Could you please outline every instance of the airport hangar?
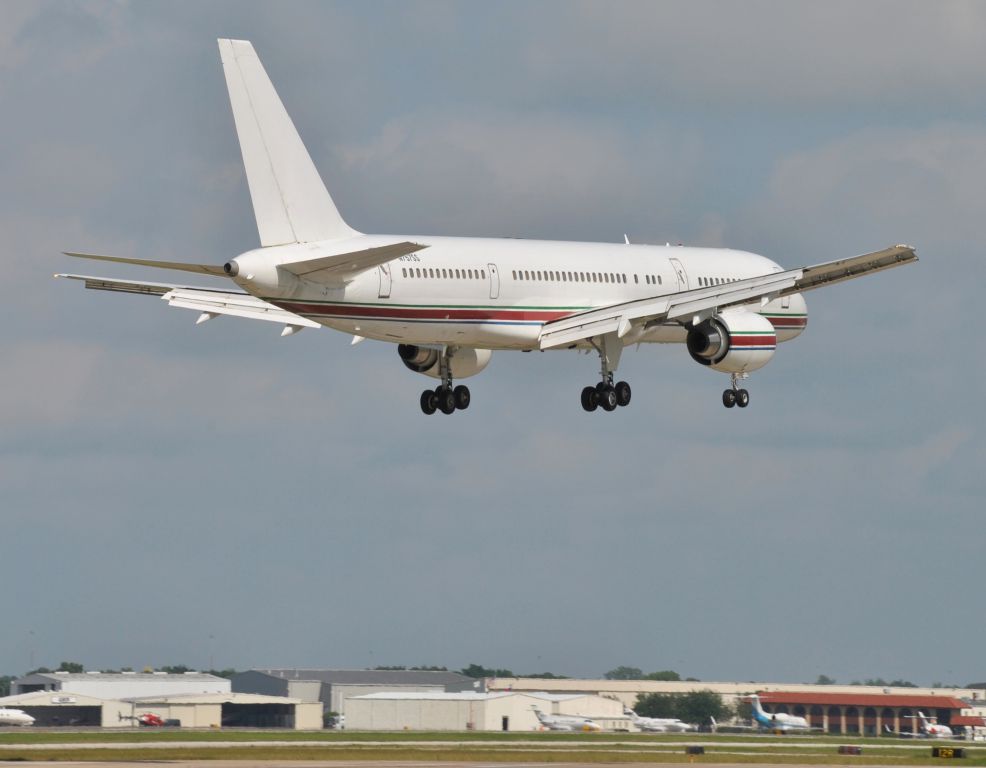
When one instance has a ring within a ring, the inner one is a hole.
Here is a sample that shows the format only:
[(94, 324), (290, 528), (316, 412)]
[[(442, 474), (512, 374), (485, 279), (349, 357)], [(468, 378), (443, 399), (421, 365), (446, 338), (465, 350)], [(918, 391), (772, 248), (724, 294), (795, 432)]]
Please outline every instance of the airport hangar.
[(173, 720), (183, 727), (275, 727), (301, 729), (317, 729), (322, 727), (322, 709), (319, 703), (290, 698), (231, 692), (230, 680), (208, 674), (192, 672), (175, 675), (163, 673), (106, 673), (94, 672), (76, 673), (54, 672), (28, 675), (12, 682), (13, 695), (0, 699), (0, 705), (21, 709), (34, 718), (38, 727), (77, 726), (97, 726), (107, 728), (126, 728), (136, 726), (141, 715), (152, 713), (164, 720)]
[(483, 692), (483, 681), (454, 672), (425, 670), (376, 670), (279, 668), (281, 669), (255, 669), (236, 674), (231, 679), (231, 691), (298, 698), (304, 701), (320, 701), (325, 712), (344, 713), (344, 703), (348, 698), (380, 692), (396, 692), (441, 693), (472, 691)]

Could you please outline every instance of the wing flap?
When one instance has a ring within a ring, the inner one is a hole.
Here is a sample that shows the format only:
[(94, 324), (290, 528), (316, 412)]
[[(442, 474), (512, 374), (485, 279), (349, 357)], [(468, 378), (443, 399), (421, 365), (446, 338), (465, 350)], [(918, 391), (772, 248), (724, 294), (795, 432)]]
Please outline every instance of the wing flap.
[(402, 242), (350, 252), (321, 257), (297, 262), (282, 263), (278, 266), (297, 276), (316, 282), (332, 284), (347, 282), (362, 272), (393, 260), (402, 256), (412, 254), (429, 246), (411, 242)]
[(156, 296), (168, 302), (169, 306), (193, 310), (213, 316), (226, 315), (278, 323), (297, 328), (307, 327), (316, 328), (321, 327), (318, 323), (278, 307), (246, 293), (217, 291), (206, 288), (159, 283), (131, 281), (74, 274), (56, 274), (55, 277), (82, 281), (87, 289)]

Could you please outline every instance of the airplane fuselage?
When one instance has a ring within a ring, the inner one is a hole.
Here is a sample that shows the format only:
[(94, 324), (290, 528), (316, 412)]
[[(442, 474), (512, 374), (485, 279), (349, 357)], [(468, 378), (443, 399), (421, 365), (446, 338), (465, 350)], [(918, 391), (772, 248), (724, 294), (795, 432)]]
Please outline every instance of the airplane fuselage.
[[(367, 338), (407, 344), (444, 344), (491, 349), (537, 349), (542, 324), (579, 312), (616, 303), (655, 297), (782, 271), (781, 266), (757, 254), (727, 249), (483, 238), (399, 237), (428, 247), (361, 274), (339, 288), (304, 279), (276, 268), (277, 264), (368, 248), (395, 240), (395, 236), (362, 236), (341, 242), (297, 244), (248, 252), (237, 257), (237, 284), (247, 292), (328, 327)], [(799, 336), (807, 322), (806, 304), (800, 293), (763, 304), (756, 302), (749, 307), (772, 322), (780, 342)], [(632, 330), (623, 343), (684, 343), (688, 331), (677, 322)]]

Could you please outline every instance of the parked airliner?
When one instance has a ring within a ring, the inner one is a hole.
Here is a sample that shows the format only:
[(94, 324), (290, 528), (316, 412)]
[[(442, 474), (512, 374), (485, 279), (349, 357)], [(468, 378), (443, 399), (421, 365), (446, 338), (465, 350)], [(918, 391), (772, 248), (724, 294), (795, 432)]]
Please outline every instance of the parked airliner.
[(601, 727), (595, 722), (588, 718), (572, 716), (548, 715), (544, 713), (536, 706), (532, 705), (532, 708), (540, 724), (545, 728), (550, 730), (567, 731), (600, 731)]
[(0, 725), (7, 726), (29, 726), (34, 724), (35, 718), (19, 709), (0, 707)]
[(725, 407), (747, 407), (750, 393), (739, 383), (771, 360), (778, 344), (801, 335), (807, 324), (806, 291), (917, 260), (914, 250), (904, 245), (808, 267), (787, 270), (761, 255), (731, 249), (456, 237), (366, 235), (344, 222), (250, 42), (222, 39), (219, 47), (261, 245), (220, 265), (182, 263), (78, 253), (69, 256), (231, 278), (241, 291), (67, 274), (57, 275), (83, 281), (87, 288), (159, 296), (171, 306), (198, 311), (198, 324), (224, 314), (282, 324), (282, 336), (323, 326), (354, 335), (353, 344), (367, 338), (396, 344), (401, 361), (411, 370), (439, 380), (438, 387), (421, 392), (420, 407), (427, 414), (467, 409), (471, 399), (468, 387), (453, 382), (484, 370), (494, 350), (579, 349), (599, 354), (599, 382), (583, 387), (580, 404), (587, 411), (612, 411), (631, 402), (630, 384), (614, 379), (625, 346), (643, 343), (683, 344), (694, 362), (730, 376), (732, 385), (721, 394)]
[(809, 731), (811, 727), (805, 717), (792, 715), (784, 713), (768, 713), (764, 711), (757, 695), (753, 695), (748, 698), (753, 706), (753, 718), (762, 729), (782, 733), (793, 731)]

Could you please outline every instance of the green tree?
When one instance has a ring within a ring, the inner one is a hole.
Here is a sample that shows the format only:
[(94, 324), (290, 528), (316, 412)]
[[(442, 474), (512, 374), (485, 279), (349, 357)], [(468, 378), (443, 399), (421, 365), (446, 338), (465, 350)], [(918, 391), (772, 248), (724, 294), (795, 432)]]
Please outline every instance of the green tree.
[(458, 671), (463, 675), (474, 678), (497, 677), (516, 677), (512, 671), (505, 669), (495, 669), (487, 668), (474, 663)]
[(836, 680), (824, 674), (818, 676), (815, 685), (836, 685)]
[(0, 697), (10, 696), (11, 684), (16, 678), (12, 676), (0, 676)]
[(684, 722), (703, 725), (710, 723), (710, 718), (714, 718), (718, 721), (724, 720), (731, 716), (732, 712), (729, 707), (725, 705), (720, 695), (710, 690), (699, 690), (677, 696), (677, 717)]
[(231, 668), (227, 668), (222, 670), (210, 669), (205, 673), (224, 678), (229, 679), (237, 674), (237, 670)]
[(191, 668), (184, 665), (177, 665), (175, 666), (163, 666), (159, 668), (159, 670), (168, 674), (183, 674), (186, 672), (194, 671)]
[(641, 669), (627, 666), (620, 666), (605, 673), (604, 678), (610, 680), (638, 680), (643, 679), (643, 673)]
[(677, 717), (677, 704), (675, 695), (658, 693), (639, 694), (634, 707), (638, 715), (645, 717), (669, 718)]
[(671, 670), (664, 670), (650, 673), (645, 675), (643, 679), (658, 681), (680, 681), (681, 679), (680, 675), (676, 672)]
[(56, 671), (72, 673), (84, 673), (84, 668), (83, 664), (75, 662), (62, 661)]
[(523, 676), (529, 678), (542, 679), (568, 679), (567, 676), (555, 674), (550, 672), (543, 672), (539, 673), (528, 673)]

